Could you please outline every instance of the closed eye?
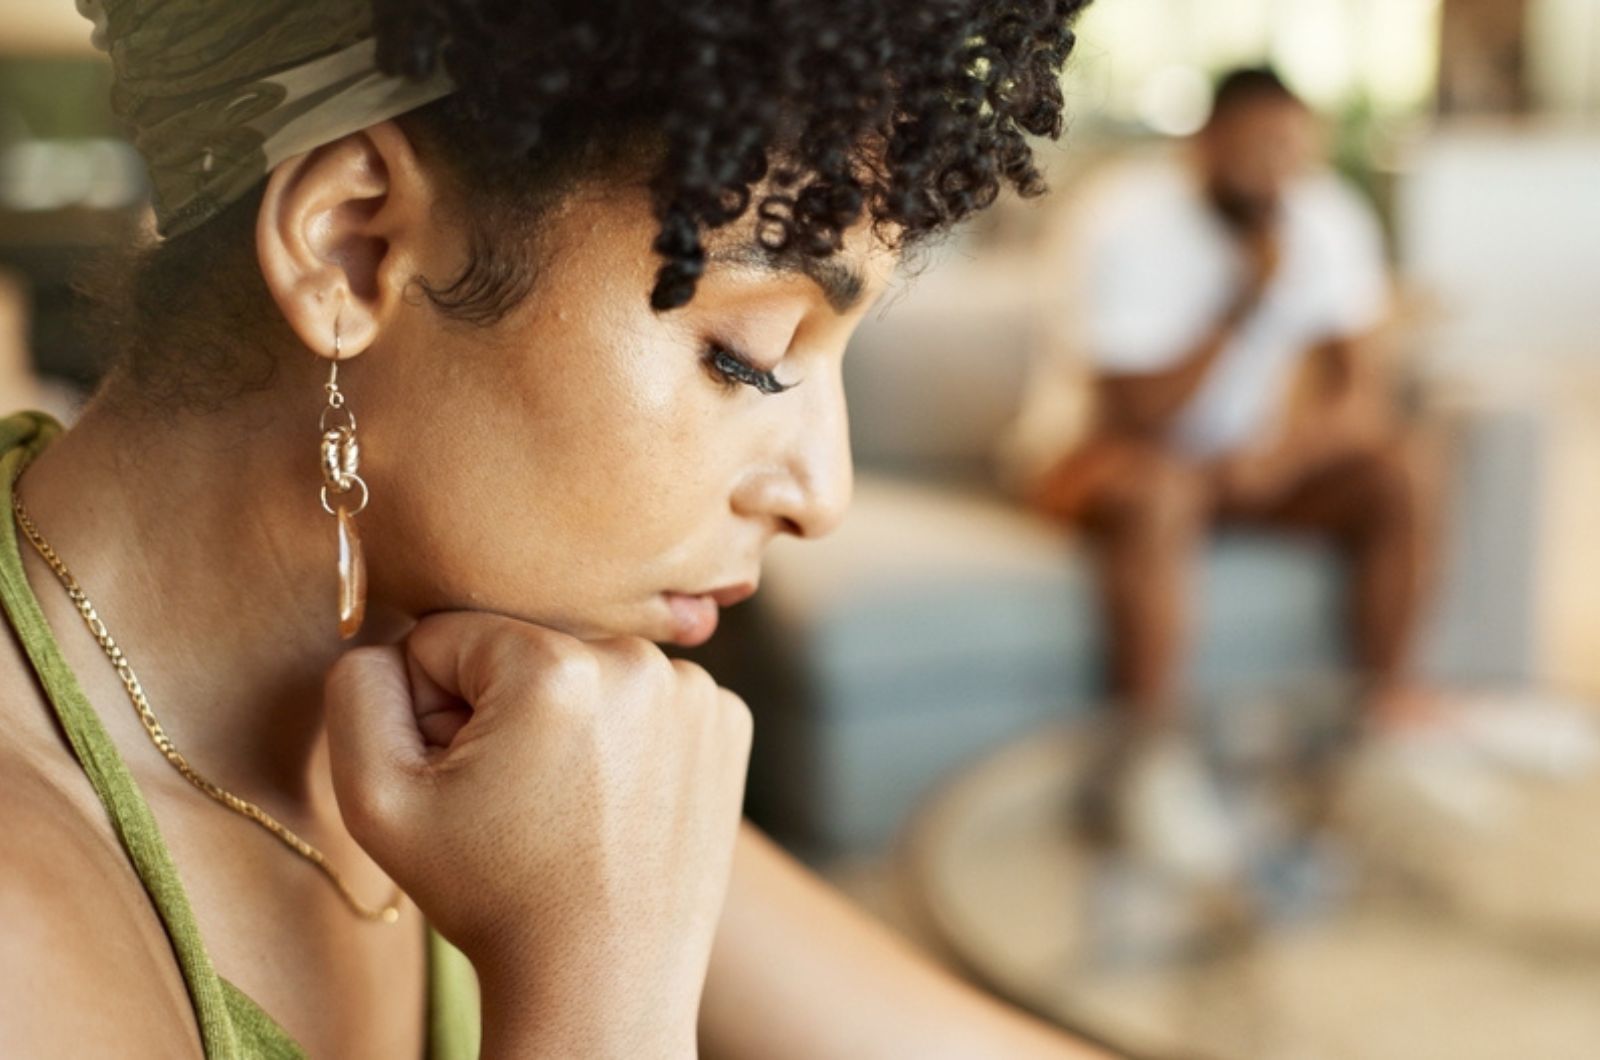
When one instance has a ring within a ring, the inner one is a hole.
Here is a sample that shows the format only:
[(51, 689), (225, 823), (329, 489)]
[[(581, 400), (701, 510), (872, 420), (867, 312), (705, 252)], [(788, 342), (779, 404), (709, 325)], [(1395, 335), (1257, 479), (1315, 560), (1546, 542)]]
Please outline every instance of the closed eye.
[(778, 380), (772, 372), (757, 367), (751, 361), (739, 354), (722, 346), (710, 345), (706, 352), (706, 362), (709, 368), (729, 385), (746, 385), (768, 395), (783, 393), (798, 384), (786, 384)]

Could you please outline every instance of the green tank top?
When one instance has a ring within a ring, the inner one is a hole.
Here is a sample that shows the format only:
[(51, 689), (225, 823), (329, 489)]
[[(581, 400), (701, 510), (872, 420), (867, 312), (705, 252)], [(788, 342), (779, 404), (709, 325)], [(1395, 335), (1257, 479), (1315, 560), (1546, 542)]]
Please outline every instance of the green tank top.
[[(0, 520), (0, 591), (5, 611), (57, 715), (73, 751), (106, 808), (118, 836), (165, 927), (195, 1009), (206, 1057), (212, 1060), (304, 1060), (304, 1051), (260, 1006), (215, 971), (203, 943), (179, 875), (149, 807), (65, 661), (24, 574), (15, 519), (11, 513), (11, 492), (18, 473), (64, 428), (44, 411), (24, 410), (0, 419), (0, 478), (5, 488), (5, 518)], [(428, 1060), (468, 1060), (477, 1056), (480, 1032), (476, 978), (466, 958), (430, 927), (428, 933)]]

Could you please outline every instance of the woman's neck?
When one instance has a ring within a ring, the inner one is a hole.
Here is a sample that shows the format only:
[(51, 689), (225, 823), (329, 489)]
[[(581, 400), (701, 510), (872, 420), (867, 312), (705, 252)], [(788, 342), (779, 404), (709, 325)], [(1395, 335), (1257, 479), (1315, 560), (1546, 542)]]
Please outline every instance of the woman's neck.
[[(322, 678), (335, 658), (353, 644), (396, 639), (406, 622), (371, 606), (359, 641), (341, 641), (337, 634), (335, 528), (317, 500), (315, 413), (290, 415), (264, 402), (219, 413), (142, 419), (114, 409), (103, 395), (87, 405), (75, 426), (45, 448), (20, 478), (19, 492), (36, 527), (64, 561), (127, 657), (164, 729), (201, 775), (240, 794), (319, 804), (327, 789), (322, 774)], [(120, 681), (47, 564), (26, 541), (19, 542), (29, 579), (68, 661), (119, 749), (139, 775), (171, 771), (145, 732)]]

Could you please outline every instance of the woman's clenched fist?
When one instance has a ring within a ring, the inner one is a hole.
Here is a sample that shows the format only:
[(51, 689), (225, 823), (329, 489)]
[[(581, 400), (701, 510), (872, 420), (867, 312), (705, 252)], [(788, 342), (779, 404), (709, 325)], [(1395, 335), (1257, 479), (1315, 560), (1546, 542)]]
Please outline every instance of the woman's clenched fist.
[(651, 643), (631, 637), (591, 643), (504, 616), (457, 610), (426, 615), (400, 645), (354, 648), (329, 669), (325, 688), (334, 783), (341, 811), (354, 837), (416, 902), (428, 921), (472, 959), (484, 988), (486, 1037), (538, 1034), (594, 1054), (691, 1055), (701, 988), (727, 885), (740, 818), (752, 724), (746, 705), (695, 664), (669, 659)]

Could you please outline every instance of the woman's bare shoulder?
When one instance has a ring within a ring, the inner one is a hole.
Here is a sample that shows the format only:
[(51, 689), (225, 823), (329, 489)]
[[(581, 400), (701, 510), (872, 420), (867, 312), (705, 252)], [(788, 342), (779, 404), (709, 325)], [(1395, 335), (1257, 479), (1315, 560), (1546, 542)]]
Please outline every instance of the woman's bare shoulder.
[(40, 765), (14, 744), (0, 749), (0, 1056), (198, 1056), (200, 1043), (185, 985), (158, 917), (103, 813), (98, 820), (48, 764)]

